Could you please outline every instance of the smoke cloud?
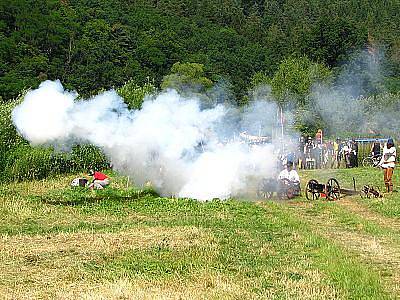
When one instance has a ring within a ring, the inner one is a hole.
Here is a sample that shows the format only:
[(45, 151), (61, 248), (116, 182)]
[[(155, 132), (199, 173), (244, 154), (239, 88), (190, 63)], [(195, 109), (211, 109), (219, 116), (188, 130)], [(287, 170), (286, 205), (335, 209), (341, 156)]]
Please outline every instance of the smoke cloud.
[[(61, 81), (44, 81), (38, 89), (28, 92), (21, 104), (15, 108), (12, 114), (14, 124), (22, 136), (34, 145), (46, 144), (65, 149), (83, 141), (99, 146), (109, 158), (114, 168), (124, 174), (131, 176), (138, 186), (150, 181), (163, 196), (188, 197), (203, 200), (218, 198), (224, 199), (247, 192), (251, 181), (264, 177), (275, 176), (276, 161), (272, 144), (251, 147), (235, 139), (225, 141), (229, 135), (233, 137), (239, 125), (229, 123), (229, 119), (237, 121), (239, 112), (222, 104), (208, 109), (201, 109), (199, 100), (194, 98), (184, 98), (172, 89), (145, 99), (141, 110), (129, 110), (121, 97), (113, 90), (105, 92), (88, 100), (77, 100), (77, 93), (64, 90)], [(269, 119), (273, 108), (259, 106), (240, 115), (242, 126), (254, 130), (254, 123), (258, 129), (260, 125), (254, 121), (260, 117), (254, 112), (266, 109), (262, 119)]]

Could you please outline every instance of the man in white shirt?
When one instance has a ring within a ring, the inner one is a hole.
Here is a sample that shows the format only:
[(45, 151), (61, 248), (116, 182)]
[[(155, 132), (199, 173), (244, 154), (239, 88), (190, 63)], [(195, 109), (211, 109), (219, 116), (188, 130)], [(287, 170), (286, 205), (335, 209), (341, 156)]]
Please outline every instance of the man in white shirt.
[(342, 151), (342, 157), (344, 157), (345, 158), (346, 168), (349, 168), (350, 166), (350, 160), (351, 148), (348, 144), (347, 142), (343, 147), (341, 151)]
[(289, 161), (288, 161), (286, 165), (286, 168), (279, 173), (278, 178), (279, 181), (286, 181), (290, 183), (300, 183), (300, 179), (298, 174), (296, 170), (293, 169), (293, 162)]
[(382, 158), (379, 164), (379, 166), (383, 168), (384, 172), (384, 180), (387, 192), (392, 192), (393, 190), (393, 185), (392, 178), (396, 160), (396, 149), (394, 145), (393, 139), (389, 138), (383, 150)]
[[(286, 194), (289, 199), (300, 194), (300, 179), (298, 174), (296, 170), (293, 169), (293, 163), (292, 161), (288, 161), (286, 165), (286, 168), (279, 173), (278, 178), (278, 190), (280, 191), (281, 195), (286, 193)], [(290, 189), (291, 193), (288, 193)], [(288, 195), (291, 194), (291, 196)]]

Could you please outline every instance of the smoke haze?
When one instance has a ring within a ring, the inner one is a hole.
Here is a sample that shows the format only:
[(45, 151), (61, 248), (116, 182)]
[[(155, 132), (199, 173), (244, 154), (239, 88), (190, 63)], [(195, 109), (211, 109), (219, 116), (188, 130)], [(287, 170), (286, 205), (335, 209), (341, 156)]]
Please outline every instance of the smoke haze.
[[(90, 99), (77, 101), (77, 93), (65, 91), (60, 81), (45, 81), (35, 90), (28, 92), (23, 101), (12, 113), (13, 121), (21, 135), (34, 145), (45, 144), (65, 149), (83, 141), (99, 146), (109, 158), (115, 169), (126, 175), (131, 175), (136, 185), (143, 185), (149, 180), (163, 196), (189, 197), (201, 200), (216, 198), (223, 199), (244, 193), (248, 190), (249, 179), (273, 176), (276, 163), (272, 145), (252, 147), (237, 141), (226, 142), (226, 136), (233, 135), (238, 125), (228, 123), (230, 119), (238, 120), (238, 111), (223, 105), (218, 105), (209, 109), (201, 109), (198, 99), (183, 98), (175, 90), (169, 90), (155, 96), (148, 97), (144, 102), (141, 110), (129, 110), (121, 98), (113, 89)], [(256, 128), (261, 128), (254, 120), (260, 118), (259, 107), (241, 114), (243, 122), (242, 127), (251, 128), (251, 124), (257, 124)], [(263, 120), (270, 118), (268, 114), (272, 109), (264, 111)]]
[(342, 66), (342, 71), (337, 77), (335, 82), (327, 85), (321, 84), (314, 85), (310, 95), (309, 95), (311, 103), (316, 112), (321, 116), (328, 130), (329, 134), (338, 136), (351, 134), (370, 134), (398, 136), (399, 124), (398, 118), (399, 108), (399, 99), (398, 95), (391, 94), (386, 91), (384, 87), (384, 71), (382, 67), (384, 54), (381, 49), (377, 48), (371, 53), (366, 50), (354, 54), (352, 58), (346, 65)]

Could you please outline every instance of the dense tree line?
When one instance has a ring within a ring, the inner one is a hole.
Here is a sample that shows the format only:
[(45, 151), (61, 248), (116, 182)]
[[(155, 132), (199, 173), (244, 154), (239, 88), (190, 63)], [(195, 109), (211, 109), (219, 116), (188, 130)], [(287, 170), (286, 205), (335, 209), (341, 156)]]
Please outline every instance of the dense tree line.
[(89, 95), (101, 89), (122, 86), (128, 79), (139, 85), (154, 80), (155, 86), (160, 86), (165, 75), (169, 75), (173, 65), (178, 62), (189, 62), (203, 65), (206, 77), (215, 82), (222, 80), (229, 83), (239, 104), (243, 103), (254, 74), (261, 73), (270, 78), (277, 72), (281, 62), (289, 57), (305, 57), (336, 72), (355, 50), (372, 49), (378, 46), (385, 50), (385, 84), (388, 90), (398, 91), (398, 78), (400, 74), (400, 42), (399, 1), (374, 1), (270, 0), (222, 0), (218, 1), (168, 0), (42, 0), (3, 0), (0, 4), (0, 96), (5, 100), (14, 98), (24, 89), (37, 86), (40, 81), (47, 79), (60, 79), (67, 88), (78, 90), (81, 95)]

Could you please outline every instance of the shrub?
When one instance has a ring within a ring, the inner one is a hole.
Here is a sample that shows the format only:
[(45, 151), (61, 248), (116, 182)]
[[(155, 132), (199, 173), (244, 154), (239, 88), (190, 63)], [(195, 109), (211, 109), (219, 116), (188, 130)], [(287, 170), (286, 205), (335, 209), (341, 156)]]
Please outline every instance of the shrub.
[(0, 173), (4, 171), (10, 152), (23, 142), (23, 139), (18, 135), (17, 131), (12, 122), (11, 113), (13, 108), (21, 101), (22, 97), (21, 95), (18, 99), (5, 103), (0, 104)]
[(108, 159), (101, 150), (101, 149), (97, 147), (92, 145), (87, 144), (85, 145), (77, 145), (73, 147), (71, 155), (71, 161), (72, 167), (71, 171), (79, 171), (88, 170), (89, 168), (100, 169), (105, 169), (110, 167), (110, 163)]
[(19, 181), (27, 179), (41, 179), (47, 177), (51, 173), (52, 165), (52, 156), (53, 152), (52, 149), (47, 148), (33, 148), (28, 145), (24, 144), (17, 147), (8, 157), (6, 166), (4, 172), (5, 179), (14, 180)]

